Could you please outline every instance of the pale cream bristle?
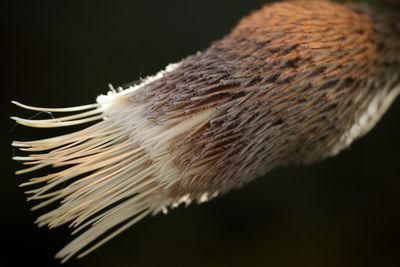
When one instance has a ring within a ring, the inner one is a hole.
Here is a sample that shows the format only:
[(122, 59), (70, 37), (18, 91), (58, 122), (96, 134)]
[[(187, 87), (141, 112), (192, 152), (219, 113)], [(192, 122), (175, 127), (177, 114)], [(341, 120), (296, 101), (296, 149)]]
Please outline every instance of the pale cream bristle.
[(52, 108), (36, 107), (30, 106), (20, 103), (16, 101), (12, 101), (10, 102), (22, 108), (29, 110), (43, 112), (73, 112), (86, 110), (94, 108), (97, 108), (101, 105), (97, 103), (96, 104), (92, 104), (79, 106), (66, 108)]
[[(131, 137), (130, 127), (124, 127), (112, 120), (105, 120), (78, 132), (58, 137), (35, 141), (13, 141), (13, 146), (33, 154), (26, 156), (16, 156), (12, 158), (30, 167), (15, 172), (22, 175), (48, 166), (57, 167), (67, 167), (46, 176), (31, 178), (29, 182), (20, 185), (24, 187), (41, 184), (39, 188), (27, 191), (29, 201), (41, 201), (31, 209), (36, 210), (47, 206), (53, 203), (59, 203), (59, 206), (39, 217), (36, 222), (40, 226), (57, 227), (64, 224), (68, 224), (75, 229), (72, 234), (83, 232), (55, 256), (64, 262), (81, 251), (80, 256), (86, 255), (145, 216), (155, 211), (158, 207), (168, 204), (168, 198), (163, 196), (162, 189), (175, 181), (168, 175), (168, 180), (160, 178), (159, 169), (165, 165), (152, 164), (147, 152), (137, 139)], [(16, 122), (23, 125), (39, 128), (44, 127), (60, 127), (80, 124), (102, 119), (104, 115), (97, 105), (89, 105), (82, 107), (63, 109), (37, 108), (15, 103), (19, 106), (35, 111), (68, 112), (79, 110), (83, 113), (45, 120), (29, 120), (13, 117)]]
[[(78, 236), (55, 256), (64, 262), (77, 254), (79, 258), (86, 255), (147, 215), (167, 211), (167, 207), (178, 203), (168, 195), (168, 190), (183, 175), (173, 165), (174, 155), (170, 154), (172, 141), (183, 133), (200, 128), (216, 110), (211, 109), (188, 116), (182, 122), (156, 125), (141, 116), (147, 106), (135, 105), (127, 100), (140, 86), (117, 92), (113, 91), (106, 96), (98, 97), (99, 104), (95, 104), (68, 108), (43, 108), (33, 107), (13, 102), (20, 107), (39, 112), (52, 112), (52, 119), (27, 119), (12, 117), (18, 124), (39, 128), (61, 127), (101, 121), (80, 131), (56, 137), (32, 141), (14, 141), (11, 145), (28, 154), (23, 156), (15, 155), (13, 159), (21, 162), (27, 168), (16, 171), (16, 174), (24, 174), (48, 167), (57, 168), (51, 174), (32, 178), (20, 187), (39, 186), (34, 189), (26, 191), (28, 201), (39, 201), (31, 210), (37, 210), (52, 204), (59, 205), (39, 217), (35, 222), (40, 226), (56, 227), (67, 224), (72, 228), (72, 234)], [(79, 112), (65, 116), (57, 117), (57, 112)], [(192, 201), (187, 197), (181, 200), (187, 204)], [(149, 82), (155, 79), (147, 79), (143, 83)]]

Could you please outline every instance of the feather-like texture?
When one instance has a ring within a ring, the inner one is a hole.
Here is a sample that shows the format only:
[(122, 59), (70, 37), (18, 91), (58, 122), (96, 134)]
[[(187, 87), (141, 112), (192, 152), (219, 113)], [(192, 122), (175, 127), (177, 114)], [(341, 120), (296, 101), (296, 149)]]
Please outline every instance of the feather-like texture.
[(190, 132), (187, 137), (178, 142), (180, 157), (174, 163), (182, 169), (203, 168), (196, 173), (181, 180), (176, 188), (177, 196), (188, 193), (198, 196), (205, 192), (226, 191), (233, 187), (237, 187), (279, 165), (294, 163), (309, 163), (336, 154), (371, 127), (370, 122), (376, 121), (377, 110), (384, 106), (389, 94), (397, 95), (398, 89), (394, 89), (400, 82), (400, 36), (399, 19), (387, 13), (381, 13), (366, 6), (344, 6), (327, 2), (307, 1), (295, 1), (269, 5), (242, 20), (232, 33), (214, 44), (204, 52), (188, 58), (176, 69), (132, 96), (132, 101), (138, 103), (150, 103), (144, 116), (158, 123), (177, 120), (193, 113), (212, 108), (217, 110), (215, 114), (203, 128), (196, 132)]
[(400, 21), (398, 16), (365, 6), (345, 5), (314, 1), (293, 1), (268, 5), (243, 19), (231, 33), (203, 52), (191, 56), (133, 87), (99, 97), (97, 104), (65, 109), (34, 108), (17, 103), (21, 107), (37, 111), (78, 112), (71, 115), (45, 120), (29, 120), (14, 118), (19, 123), (34, 127), (59, 127), (101, 121), (79, 132), (43, 140), (14, 142), (14, 146), (28, 152), (28, 157), (14, 157), (30, 167), (17, 173), (25, 173), (49, 166), (57, 168), (48, 176), (33, 178), (22, 186), (42, 185), (28, 192), (31, 200), (41, 201), (34, 209), (53, 203), (60, 205), (37, 219), (38, 224), (53, 227), (67, 223), (81, 233), (56, 256), (65, 261), (76, 254), (85, 255), (149, 214), (195, 200), (201, 202), (240, 186), (280, 165), (299, 163), (310, 163), (336, 154), (368, 131), (379, 119), (400, 91)]

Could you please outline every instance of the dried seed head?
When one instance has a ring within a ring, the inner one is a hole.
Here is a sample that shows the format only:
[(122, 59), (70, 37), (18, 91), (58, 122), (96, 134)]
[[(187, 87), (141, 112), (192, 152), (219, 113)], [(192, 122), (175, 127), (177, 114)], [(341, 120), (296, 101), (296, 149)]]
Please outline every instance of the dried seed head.
[(387, 12), (383, 13), (365, 6), (346, 6), (326, 2), (294, 1), (269, 5), (247, 17), (227, 36), (202, 53), (191, 56), (133, 87), (119, 89), (97, 99), (98, 104), (62, 109), (36, 108), (14, 103), (22, 107), (36, 111), (71, 112), (75, 114), (46, 120), (30, 120), (14, 118), (18, 123), (33, 127), (59, 127), (101, 121), (81, 131), (45, 140), (14, 142), (14, 146), (30, 154), (25, 157), (14, 157), (30, 167), (16, 173), (26, 173), (48, 166), (55, 167), (54, 172), (46, 176), (33, 178), (22, 186), (42, 185), (28, 192), (30, 200), (41, 200), (35, 209), (54, 203), (60, 203), (58, 207), (39, 217), (36, 223), (53, 227), (68, 224), (81, 234), (56, 255), (64, 261), (78, 253), (85, 255), (145, 216), (185, 203), (206, 201), (233, 188), (238, 187), (278, 166), (296, 163), (310, 163), (336, 154), (372, 128), (400, 92), (400, 21)]

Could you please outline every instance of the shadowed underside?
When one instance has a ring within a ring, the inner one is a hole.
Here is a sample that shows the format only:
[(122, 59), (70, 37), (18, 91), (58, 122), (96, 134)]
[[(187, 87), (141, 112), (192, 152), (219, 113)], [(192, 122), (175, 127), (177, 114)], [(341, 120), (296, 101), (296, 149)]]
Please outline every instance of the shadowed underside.
[(112, 91), (106, 96), (99, 96), (97, 104), (65, 109), (34, 108), (16, 103), (22, 107), (37, 111), (68, 112), (67, 116), (46, 120), (28, 120), (13, 118), (19, 123), (34, 127), (60, 127), (102, 120), (79, 132), (44, 140), (12, 143), (21, 150), (28, 152), (28, 156), (14, 158), (31, 167), (17, 173), (27, 173), (46, 166), (55, 167), (54, 172), (46, 176), (33, 178), (22, 186), (42, 185), (36, 189), (28, 191), (29, 199), (41, 201), (34, 209), (43, 207), (51, 203), (59, 203), (58, 207), (39, 217), (37, 223), (54, 227), (68, 223), (81, 234), (57, 254), (64, 261), (79, 252), (85, 255), (148, 214), (155, 213), (183, 202), (187, 204), (194, 200), (201, 202), (241, 185), (277, 166), (294, 163), (310, 163), (336, 154), (372, 127), (400, 92), (400, 23), (392, 15), (361, 6), (346, 6), (325, 2), (295, 1), (269, 5), (242, 20), (230, 34), (203, 52), (189, 57), (135, 86), (119, 92)]

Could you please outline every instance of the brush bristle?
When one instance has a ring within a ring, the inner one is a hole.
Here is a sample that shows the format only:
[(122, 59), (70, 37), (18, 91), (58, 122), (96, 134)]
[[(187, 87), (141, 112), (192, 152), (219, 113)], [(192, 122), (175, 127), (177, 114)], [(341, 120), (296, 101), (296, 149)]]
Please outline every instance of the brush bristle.
[[(14, 157), (15, 160), (22, 161), (28, 168), (17, 171), (17, 174), (24, 174), (48, 166), (62, 169), (42, 177), (35, 177), (20, 186), (26, 187), (40, 184), (39, 188), (27, 192), (29, 201), (41, 201), (31, 209), (36, 210), (55, 202), (60, 203), (58, 207), (39, 217), (36, 222), (40, 226), (56, 227), (67, 223), (75, 229), (73, 233), (85, 231), (55, 256), (65, 261), (77, 253), (86, 248), (79, 256), (85, 255), (142, 218), (148, 214), (156, 211), (162, 204), (162, 200), (157, 200), (155, 196), (172, 181), (167, 179), (161, 182), (156, 175), (157, 169), (143, 147), (134, 138), (130, 138), (130, 132), (119, 125), (113, 120), (104, 120), (92, 126), (75, 133), (43, 140), (23, 142), (17, 141), (12, 145), (30, 153), (28, 157)], [(99, 111), (99, 105), (90, 105), (91, 110), (75, 115), (46, 120), (29, 120), (14, 118), (19, 124), (35, 127), (59, 127), (84, 123), (100, 119), (104, 116)], [(33, 108), (17, 104), (20, 106), (38, 111), (63, 111), (80, 110), (79, 108), (62, 110)]]
[[(14, 158), (29, 167), (17, 171), (16, 174), (25, 174), (47, 167), (53, 167), (53, 172), (45, 176), (32, 178), (20, 186), (37, 186), (36, 189), (26, 191), (29, 201), (40, 201), (32, 210), (36, 210), (57, 202), (56, 207), (38, 218), (36, 222), (39, 226), (57, 227), (66, 224), (73, 228), (73, 234), (81, 233), (55, 256), (64, 262), (79, 253), (78, 257), (86, 255), (147, 215), (165, 211), (168, 206), (178, 204), (168, 194), (168, 189), (181, 176), (171, 163), (174, 157), (170, 153), (171, 140), (188, 130), (201, 126), (204, 118), (208, 117), (209, 112), (203, 112), (179, 124), (154, 125), (141, 115), (146, 107), (130, 103), (129, 98), (137, 89), (155, 78), (145, 80), (141, 85), (126, 90), (112, 91), (106, 96), (99, 97), (98, 104), (69, 108), (43, 108), (33, 107), (14, 102), (19, 107), (39, 112), (75, 112), (71, 115), (41, 120), (31, 120), (12, 117), (17, 123), (31, 127), (40, 128), (60, 127), (100, 121), (80, 131), (52, 138), (33, 141), (16, 141), (11, 145), (28, 154), (27, 156), (15, 156)], [(189, 203), (187, 198), (179, 202)]]

